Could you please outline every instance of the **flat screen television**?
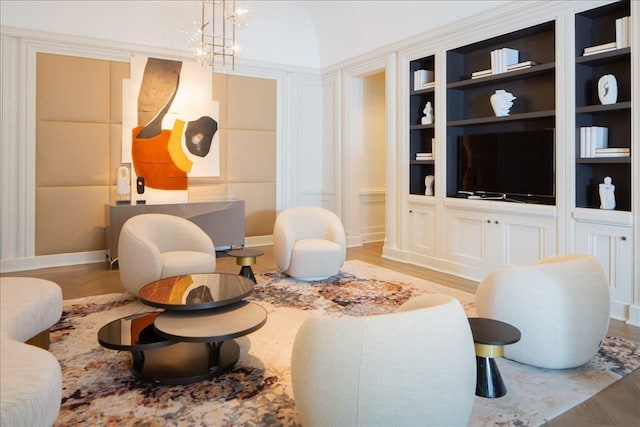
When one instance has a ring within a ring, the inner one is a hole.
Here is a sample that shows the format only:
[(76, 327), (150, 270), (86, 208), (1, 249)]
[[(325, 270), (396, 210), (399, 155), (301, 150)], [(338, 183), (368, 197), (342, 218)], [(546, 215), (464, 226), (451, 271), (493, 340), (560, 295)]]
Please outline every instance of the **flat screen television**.
[(457, 180), (458, 192), (462, 194), (490, 194), (535, 202), (551, 204), (555, 202), (555, 134), (554, 129), (463, 135), (458, 138), (458, 167)]

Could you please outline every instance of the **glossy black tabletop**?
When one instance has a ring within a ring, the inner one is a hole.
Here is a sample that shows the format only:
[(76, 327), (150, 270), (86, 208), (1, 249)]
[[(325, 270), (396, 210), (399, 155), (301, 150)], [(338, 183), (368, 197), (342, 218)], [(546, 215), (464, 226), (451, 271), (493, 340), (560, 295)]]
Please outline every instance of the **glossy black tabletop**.
[(521, 334), (517, 328), (507, 323), (493, 319), (483, 318), (470, 318), (468, 319), (472, 332), (474, 342), (481, 344), (492, 345), (506, 345), (514, 343), (520, 340)]
[(162, 279), (145, 285), (139, 292), (141, 301), (151, 306), (174, 310), (200, 310), (220, 307), (238, 302), (252, 293), (254, 288), (254, 282), (240, 275), (219, 273), (209, 273), (207, 274), (197, 274), (178, 276)]
[(157, 335), (153, 326), (153, 322), (161, 312), (154, 312), (138, 313), (115, 320), (103, 326), (98, 333), (98, 341), (104, 347), (116, 350), (141, 351), (155, 349), (171, 345), (176, 342)]

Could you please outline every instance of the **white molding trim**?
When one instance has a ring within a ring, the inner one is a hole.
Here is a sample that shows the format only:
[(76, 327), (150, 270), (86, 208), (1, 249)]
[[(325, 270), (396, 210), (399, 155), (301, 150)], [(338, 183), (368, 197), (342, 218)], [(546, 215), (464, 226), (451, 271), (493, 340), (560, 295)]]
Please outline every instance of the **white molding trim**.
[(253, 236), (245, 238), (245, 247), (250, 247), (267, 246), (273, 244), (273, 235), (264, 235), (260, 236)]
[(640, 327), (640, 305), (632, 304), (633, 305), (629, 305), (628, 310), (629, 308), (628, 318), (626, 321), (626, 323), (633, 326)]

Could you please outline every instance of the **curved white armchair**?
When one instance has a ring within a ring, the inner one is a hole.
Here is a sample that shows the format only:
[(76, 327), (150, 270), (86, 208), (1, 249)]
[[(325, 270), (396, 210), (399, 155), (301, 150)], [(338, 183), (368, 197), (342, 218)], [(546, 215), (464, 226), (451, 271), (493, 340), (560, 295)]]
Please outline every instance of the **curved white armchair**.
[(456, 299), (443, 295), (425, 295), (408, 300), (396, 313), (366, 317), (324, 318), (308, 318), (300, 328), (294, 341), (291, 364), (292, 386), (297, 409), (303, 426), (432, 426), (466, 425), (470, 416), (474, 400), (476, 383), (476, 362), (473, 339), (467, 318), (461, 305)]
[(183, 274), (206, 273), (215, 272), (216, 262), (215, 247), (210, 237), (195, 224), (186, 219), (175, 216), (162, 214), (141, 214), (128, 219), (123, 226), (120, 233), (118, 247), (118, 261), (121, 281), (125, 289), (137, 295), (141, 287), (148, 283), (159, 279)]
[(343, 226), (338, 216), (329, 210), (316, 207), (294, 207), (283, 210), (276, 219), (273, 232), (275, 261), (280, 270), (292, 277), (302, 280), (321, 280), (338, 273), (344, 262), (346, 255), (346, 239)]
[(504, 348), (504, 357), (523, 363), (543, 368), (560, 369), (576, 367), (589, 361), (597, 352), (608, 330), (610, 313), (610, 302), (608, 282), (597, 259), (588, 255), (562, 255), (544, 259), (533, 265), (499, 270), (488, 275), (480, 284), (476, 293), (476, 303), (478, 315), (506, 322), (521, 330), (521, 341)]

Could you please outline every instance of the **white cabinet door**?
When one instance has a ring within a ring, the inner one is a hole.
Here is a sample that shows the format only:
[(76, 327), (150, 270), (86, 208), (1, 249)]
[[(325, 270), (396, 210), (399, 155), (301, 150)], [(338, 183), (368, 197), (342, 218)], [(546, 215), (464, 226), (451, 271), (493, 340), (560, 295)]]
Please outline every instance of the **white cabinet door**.
[(500, 231), (501, 247), (500, 258), (498, 261), (498, 266), (515, 266), (530, 265), (543, 258), (557, 254), (556, 233), (556, 228), (554, 219), (536, 218), (529, 218), (520, 216), (502, 215), (495, 220), (501, 224)]
[(497, 247), (500, 243), (499, 237), (494, 230), (500, 226), (495, 225), (487, 213), (462, 210), (447, 209), (447, 259), (455, 263), (486, 270), (496, 263)]
[[(610, 287), (611, 300), (619, 302), (625, 305), (633, 303), (633, 270), (632, 257), (633, 251), (632, 228), (622, 226), (576, 222), (576, 252), (589, 254), (598, 258), (609, 281)], [(622, 313), (615, 317), (625, 317)]]
[(453, 262), (480, 270), (479, 279), (482, 275), (506, 266), (530, 265), (542, 258), (557, 254), (555, 219), (536, 217), (526, 217), (519, 215), (498, 214), (489, 212), (447, 209), (447, 258)]
[(420, 256), (431, 256), (435, 255), (435, 208), (431, 206), (414, 205), (409, 204), (409, 227), (408, 231), (409, 251)]

